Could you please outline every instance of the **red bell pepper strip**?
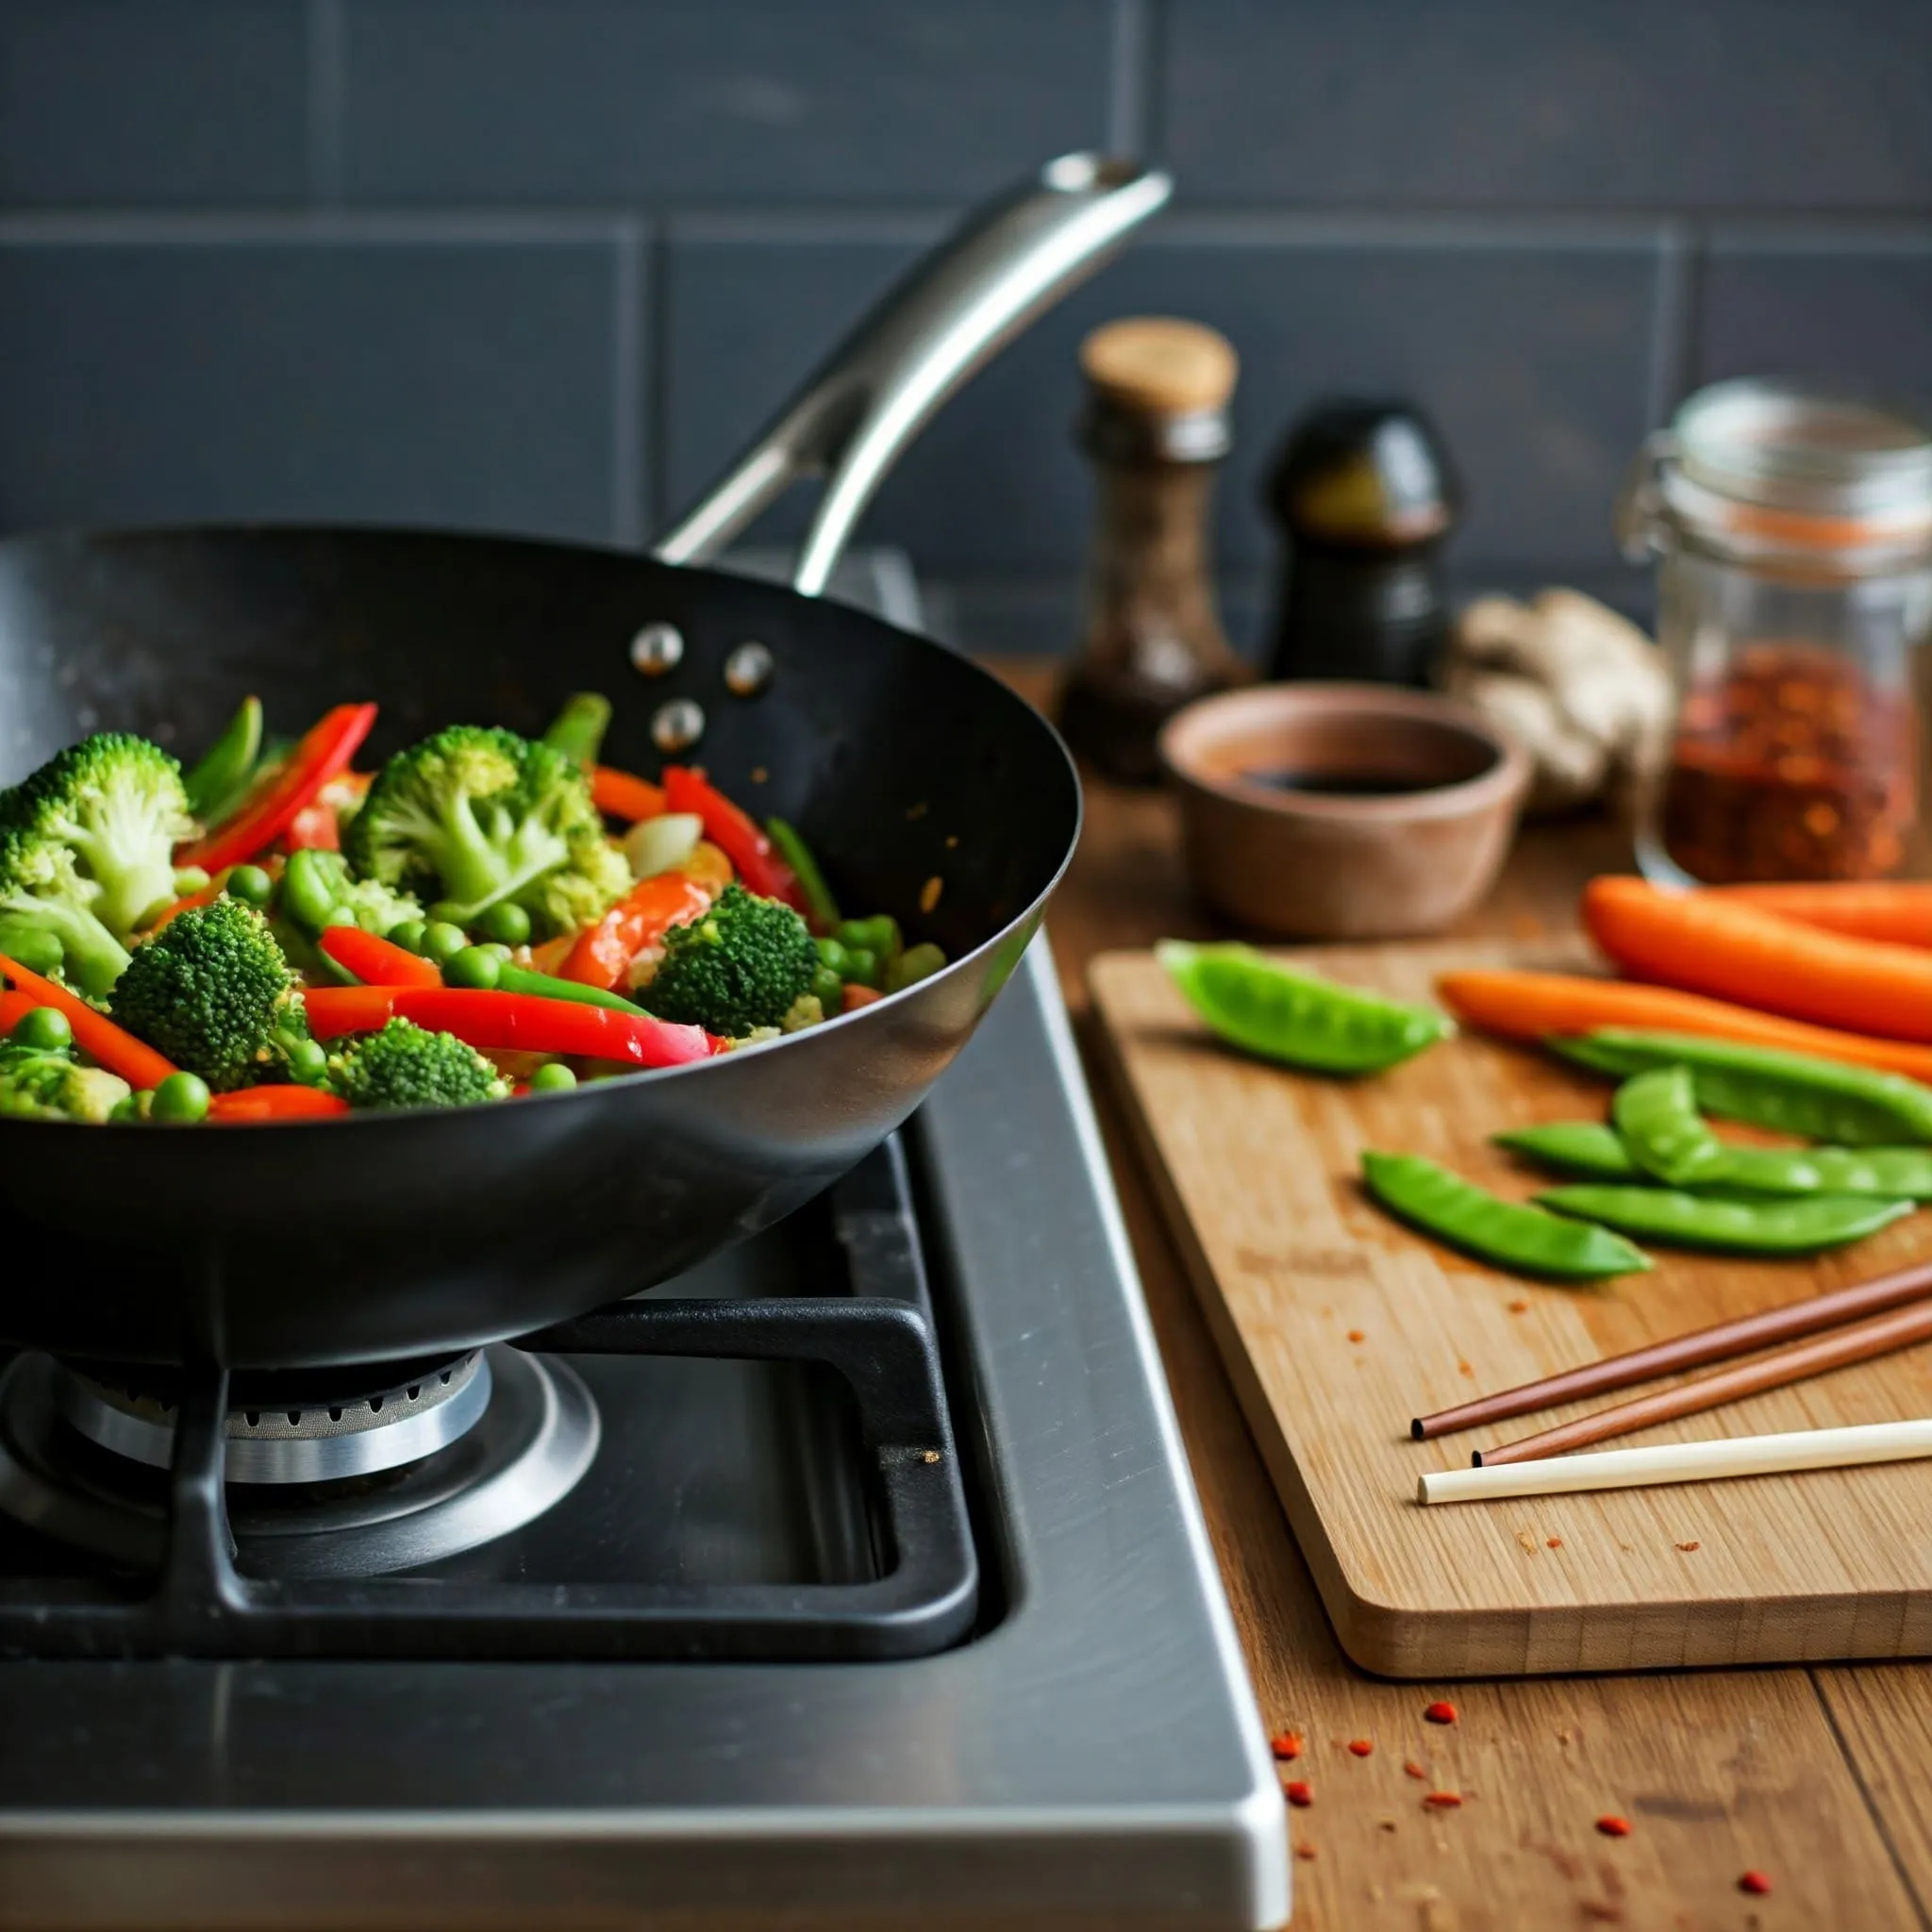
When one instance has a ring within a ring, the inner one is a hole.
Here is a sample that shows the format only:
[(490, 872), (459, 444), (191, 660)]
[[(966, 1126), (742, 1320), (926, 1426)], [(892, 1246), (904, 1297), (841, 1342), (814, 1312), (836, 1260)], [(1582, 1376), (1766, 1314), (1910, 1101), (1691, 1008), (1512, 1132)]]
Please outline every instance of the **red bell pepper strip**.
[(0, 953), (0, 971), (18, 991), (30, 995), (35, 1003), (60, 1010), (71, 1024), (75, 1043), (102, 1066), (140, 1090), (152, 1089), (177, 1070), (171, 1061), (63, 989)]
[(717, 791), (698, 770), (669, 765), (662, 772), (668, 810), (699, 815), (703, 823), (705, 838), (727, 855), (747, 890), (760, 896), (783, 900), (807, 917), (810, 910), (796, 875), (774, 850), (769, 837), (749, 815)]
[(39, 1003), (25, 993), (17, 991), (0, 991), (0, 1040), (8, 1037), (27, 1012), (32, 1010)]
[(443, 976), (435, 963), (380, 937), (353, 925), (325, 926), (316, 941), (319, 951), (368, 986), (441, 987)]
[(290, 852), (305, 849), (337, 851), (341, 849), (339, 821), (335, 807), (319, 800), (305, 807), (294, 814), (283, 837), (283, 843)]
[(633, 823), (659, 816), (667, 809), (665, 790), (627, 772), (595, 764), (590, 772), (593, 802), (604, 814)]
[(347, 1102), (332, 1092), (298, 1085), (276, 1085), (244, 1089), (210, 1095), (208, 1119), (219, 1124), (242, 1124), (332, 1117), (350, 1111)]
[(608, 1008), (527, 994), (444, 988), (364, 987), (314, 989), (305, 997), (310, 1034), (324, 1041), (345, 1033), (377, 1030), (391, 1017), (403, 1017), (431, 1030), (446, 1031), (484, 1052), (502, 1049), (590, 1058), (651, 1068), (667, 1067), (702, 1059), (722, 1047), (700, 1027), (669, 1024), (643, 1013), (623, 1013)]
[(177, 865), (198, 864), (212, 873), (252, 858), (287, 831), (298, 813), (312, 803), (322, 789), (343, 770), (375, 724), (377, 710), (375, 704), (341, 705), (327, 712), (297, 744), (266, 790), (233, 818), (175, 856)]
[(558, 976), (611, 991), (622, 987), (636, 955), (672, 926), (691, 921), (708, 908), (715, 892), (709, 884), (673, 871), (639, 882), (627, 895), (578, 937), (558, 971)]

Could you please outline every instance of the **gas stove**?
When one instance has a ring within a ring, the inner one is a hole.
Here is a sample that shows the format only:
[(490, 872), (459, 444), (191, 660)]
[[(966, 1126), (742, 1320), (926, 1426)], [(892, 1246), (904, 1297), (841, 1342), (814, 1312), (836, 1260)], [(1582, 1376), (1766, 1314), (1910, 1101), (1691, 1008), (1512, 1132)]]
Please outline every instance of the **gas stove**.
[[(511, 1345), (319, 1374), (187, 1377), (25, 1355), (0, 1367), (0, 1927), (714, 1927), (1274, 1926), (1289, 1910), (1282, 1803), (1193, 1494), (1044, 940), (908, 1128), (816, 1205), (680, 1280)], [(833, 590), (915, 626), (918, 590), (901, 557), (853, 558)]]

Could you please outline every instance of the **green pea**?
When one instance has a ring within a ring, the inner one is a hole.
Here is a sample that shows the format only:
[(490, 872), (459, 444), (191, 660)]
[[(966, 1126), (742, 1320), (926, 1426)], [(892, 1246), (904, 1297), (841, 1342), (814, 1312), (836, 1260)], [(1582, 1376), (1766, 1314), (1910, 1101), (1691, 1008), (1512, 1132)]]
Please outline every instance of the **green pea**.
[(440, 966), (444, 965), (470, 945), (468, 936), (459, 926), (439, 920), (430, 922), (425, 931), (419, 950), (421, 955)]
[(287, 1050), (287, 1066), (291, 1080), (305, 1086), (314, 1087), (322, 1085), (328, 1075), (328, 1054), (322, 1044), (310, 1039), (302, 1039), (292, 1042)]
[(174, 1124), (193, 1124), (205, 1120), (208, 1112), (210, 1098), (209, 1090), (204, 1081), (192, 1073), (177, 1072), (164, 1078), (153, 1091), (150, 1117), (154, 1121)]
[[(1363, 1180), (1373, 1197), (1399, 1218), (1457, 1249), (1516, 1272), (1563, 1280), (1588, 1281), (1652, 1268), (1655, 1264), (1636, 1247), (1609, 1230), (1498, 1197), (1420, 1157), (1363, 1152)], [(1557, 1191), (1650, 1193), (1648, 1189)]]
[(567, 1091), (575, 1088), (578, 1083), (575, 1072), (567, 1065), (558, 1061), (551, 1061), (540, 1066), (531, 1074), (528, 1084), (532, 1092), (544, 1092)]
[(241, 865), (233, 869), (228, 875), (225, 889), (227, 894), (254, 908), (260, 908), (268, 904), (274, 892), (274, 880), (264, 869), (254, 865)]
[(64, 1013), (54, 1008), (37, 1007), (27, 1011), (15, 1024), (9, 1039), (17, 1045), (39, 1052), (57, 1053), (71, 1048), (74, 1036), (71, 1023)]
[(499, 982), (503, 963), (492, 954), (481, 947), (468, 946), (457, 953), (442, 965), (445, 983), (450, 987), (470, 990), (494, 990)]
[(511, 947), (500, 941), (492, 941), (482, 942), (476, 949), (495, 958), (502, 964), (508, 964), (514, 956)]
[(1708, 1112), (1829, 1144), (1860, 1145), (1932, 1144), (1932, 1088), (1898, 1074), (1828, 1059), (1692, 1035), (1605, 1028), (1580, 1038), (1552, 1040), (1548, 1044), (1565, 1057), (1601, 1072), (1626, 1076), (1674, 1064), (1690, 1069), (1699, 1105)]
[(355, 925), (359, 923), (353, 908), (344, 904), (337, 904), (330, 908), (324, 922), (325, 927)]
[(847, 947), (845, 978), (849, 982), (875, 989), (880, 986), (883, 976), (883, 968), (878, 955), (867, 947)]
[(428, 923), (419, 918), (402, 921), (385, 935), (389, 941), (413, 954), (422, 954)]
[(211, 883), (211, 876), (205, 868), (195, 865), (179, 867), (174, 872), (173, 885), (175, 895), (180, 898), (200, 892)]
[(1674, 1065), (1657, 1068), (1627, 1080), (1619, 1088), (1612, 1104), (1612, 1121), (1632, 1160), (1644, 1174), (1674, 1185), (1688, 1185), (1720, 1167), (1725, 1149), (1698, 1112), (1692, 1076), (1686, 1067)]
[(897, 921), (890, 915), (882, 914), (868, 918), (841, 921), (836, 928), (836, 938), (849, 949), (865, 949), (882, 958), (895, 957), (903, 947)]
[(1492, 1135), (1492, 1142), (1535, 1163), (1557, 1172), (1609, 1179), (1639, 1179), (1641, 1175), (1617, 1130), (1600, 1122), (1556, 1122)]
[(839, 976), (841, 982), (849, 975), (849, 955), (845, 946), (836, 938), (824, 937), (817, 940), (816, 944), (822, 965)]
[(1163, 940), (1155, 951), (1186, 999), (1218, 1037), (1257, 1055), (1307, 1071), (1342, 1074), (1364, 1074), (1384, 1071), (1455, 1032), (1453, 1024), (1441, 1014), (1289, 969), (1241, 944), (1198, 945)]
[(291, 855), (283, 877), (280, 899), (280, 911), (299, 927), (312, 934), (324, 929), (336, 904), (336, 886), (317, 854), (306, 849)]
[(939, 946), (930, 942), (921, 942), (907, 949), (889, 966), (886, 976), (886, 991), (896, 991), (930, 976), (942, 969), (947, 962), (945, 954)]
[(843, 983), (838, 973), (822, 963), (814, 972), (809, 989), (810, 993), (819, 999), (823, 1009), (828, 1016), (840, 1010), (842, 1001)]
[(528, 912), (517, 903), (506, 900), (488, 908), (478, 920), (478, 929), (487, 940), (501, 942), (508, 947), (527, 943), (531, 933), (531, 922)]
[(1562, 1214), (1675, 1246), (1732, 1253), (1780, 1256), (1807, 1255), (1861, 1239), (1912, 1211), (1911, 1202), (1853, 1195), (1823, 1194), (1782, 1200), (1730, 1199), (1661, 1188), (1579, 1185), (1547, 1191), (1536, 1199)]
[(429, 909), (429, 917), (432, 922), (451, 924), (466, 929), (471, 918), (467, 908), (450, 899), (432, 904)]

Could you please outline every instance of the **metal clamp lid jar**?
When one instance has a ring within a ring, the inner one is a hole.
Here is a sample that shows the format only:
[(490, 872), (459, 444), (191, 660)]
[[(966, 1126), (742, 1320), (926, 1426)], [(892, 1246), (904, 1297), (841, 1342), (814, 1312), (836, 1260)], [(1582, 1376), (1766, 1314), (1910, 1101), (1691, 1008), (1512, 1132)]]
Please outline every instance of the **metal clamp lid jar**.
[(1932, 630), (1932, 432), (1902, 412), (1785, 382), (1740, 379), (1695, 393), (1641, 455), (1619, 513), (1620, 534), (1632, 559), (1660, 558), (1658, 634), (1675, 681), (1679, 707), (1671, 755), (1639, 822), (1639, 858), (1649, 875), (1671, 883), (1876, 877), (1898, 868), (1915, 814), (1917, 753), (1910, 656)]

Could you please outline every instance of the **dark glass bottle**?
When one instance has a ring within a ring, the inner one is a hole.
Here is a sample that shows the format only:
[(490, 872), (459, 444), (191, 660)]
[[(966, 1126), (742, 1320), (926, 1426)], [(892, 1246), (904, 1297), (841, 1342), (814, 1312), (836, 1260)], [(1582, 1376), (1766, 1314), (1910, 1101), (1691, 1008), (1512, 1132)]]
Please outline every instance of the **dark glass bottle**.
[(1284, 527), (1283, 574), (1268, 673), (1272, 678), (1334, 678), (1423, 685), (1447, 644), (1449, 617), (1441, 552), (1460, 511), (1460, 490), (1440, 437), (1422, 411), (1396, 399), (1341, 400), (1316, 408), (1295, 425), (1266, 483), (1264, 502)]
[(1215, 469), (1229, 446), (1227, 408), (1237, 372), (1236, 354), (1222, 336), (1199, 325), (1169, 318), (1134, 318), (1109, 325), (1089, 336), (1080, 355), (1089, 388), (1078, 440), (1095, 464), (1098, 502), (1081, 649), (1062, 695), (1058, 719), (1071, 745), (1100, 771), (1125, 783), (1158, 781), (1157, 734), (1181, 706), (1248, 675), (1226, 642), (1217, 612), (1207, 529)]

